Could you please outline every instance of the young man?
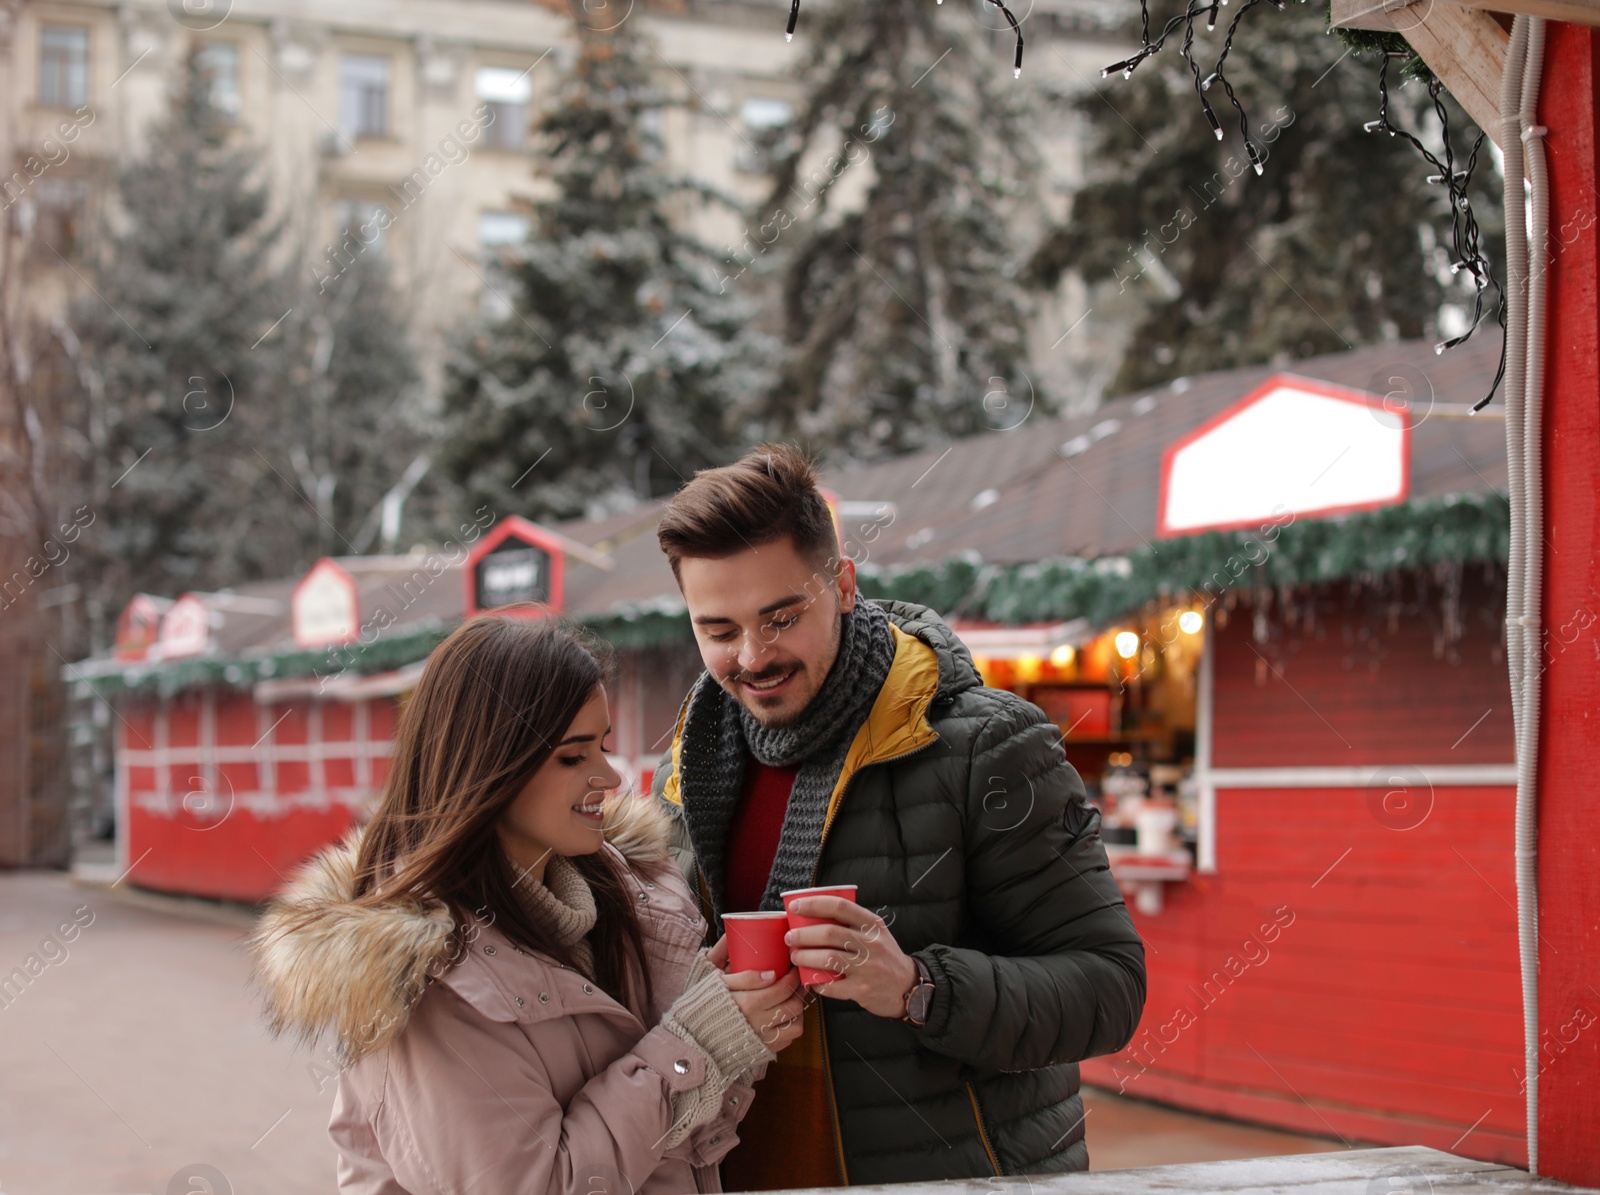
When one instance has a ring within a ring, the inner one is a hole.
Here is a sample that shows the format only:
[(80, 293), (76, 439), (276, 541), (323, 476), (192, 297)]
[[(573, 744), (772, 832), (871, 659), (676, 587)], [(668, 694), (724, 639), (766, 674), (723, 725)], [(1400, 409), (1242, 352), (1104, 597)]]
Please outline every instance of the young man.
[(706, 669), (685, 700), (670, 753), (656, 774), (655, 791), (674, 817), (678, 856), (714, 927), (722, 913), (781, 908), (780, 892), (819, 885), (857, 884), (857, 902), (814, 896), (803, 911), (835, 923), (789, 931), (794, 963), (842, 972), (807, 1009), (805, 1034), (770, 1068), (723, 1172), (730, 1191), (1084, 1170), (1088, 1163), (1077, 1060), (1121, 1049), (1135, 1032), (1146, 994), (1143, 948), (1109, 870), (1095, 813), (1044, 712), (1008, 692), (985, 688), (966, 649), (938, 616), (920, 606), (862, 600), (810, 462), (794, 448), (765, 445), (734, 465), (700, 472), (670, 502), (657, 533), (679, 581)]

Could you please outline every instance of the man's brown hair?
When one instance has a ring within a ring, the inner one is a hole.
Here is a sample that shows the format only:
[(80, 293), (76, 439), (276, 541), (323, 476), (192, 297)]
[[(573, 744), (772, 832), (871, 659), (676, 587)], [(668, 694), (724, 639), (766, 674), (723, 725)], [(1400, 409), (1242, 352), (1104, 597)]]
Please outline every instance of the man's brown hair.
[(658, 526), (658, 540), (677, 577), (682, 557), (720, 558), (789, 537), (800, 556), (820, 566), (837, 567), (839, 547), (832, 512), (819, 489), (816, 465), (798, 448), (788, 444), (762, 444), (731, 465), (701, 470), (671, 499)]

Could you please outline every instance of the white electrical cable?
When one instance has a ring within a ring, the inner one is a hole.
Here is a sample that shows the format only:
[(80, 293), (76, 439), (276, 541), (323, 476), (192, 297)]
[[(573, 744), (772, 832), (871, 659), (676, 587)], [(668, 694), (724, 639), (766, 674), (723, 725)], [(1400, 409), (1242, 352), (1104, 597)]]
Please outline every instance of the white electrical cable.
[(1547, 280), (1548, 186), (1537, 106), (1542, 76), (1544, 21), (1519, 15), (1514, 21), (1502, 83), (1500, 107), (1504, 172), (1504, 213), (1506, 234), (1507, 324), (1505, 396), (1510, 522), (1506, 635), (1517, 766), (1515, 841), (1519, 965), (1522, 991), (1526, 1088), (1526, 1136), (1529, 1172), (1538, 1173), (1538, 944), (1536, 791), (1541, 643), (1539, 624), (1543, 554), (1541, 432)]
[(1525, 1049), (1528, 1084), (1528, 1145), (1530, 1173), (1537, 1173), (1538, 1050), (1538, 927), (1536, 782), (1540, 724), (1540, 687), (1544, 650), (1541, 620), (1544, 543), (1542, 443), (1542, 406), (1544, 390), (1549, 249), (1549, 191), (1544, 142), (1537, 111), (1541, 87), (1545, 37), (1545, 20), (1530, 16), (1526, 60), (1521, 88), (1519, 124), (1529, 182), (1528, 279), (1522, 436), (1524, 503), (1521, 512), (1525, 578), (1520, 624), (1523, 635), (1523, 712), (1517, 761), (1519, 777), (1516, 824), (1516, 864), (1519, 950), (1524, 994)]

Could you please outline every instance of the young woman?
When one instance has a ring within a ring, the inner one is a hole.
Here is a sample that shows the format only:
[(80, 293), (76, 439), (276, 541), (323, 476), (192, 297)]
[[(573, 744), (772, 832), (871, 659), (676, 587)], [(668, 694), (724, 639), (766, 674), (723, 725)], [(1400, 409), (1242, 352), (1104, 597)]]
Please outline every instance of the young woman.
[(766, 1063), (799, 1035), (801, 1006), (795, 974), (727, 973), (725, 946), (699, 950), (706, 928), (678, 871), (668, 862), (666, 824), (651, 801), (612, 795), (621, 783), (602, 748), (610, 728), (601, 664), (577, 630), (556, 620), (483, 616), (467, 622), (436, 649), (400, 718), (391, 769), (378, 812), (364, 829), (312, 861), (265, 914), (252, 944), (272, 1026), (310, 1039), (331, 1029), (343, 1064), (330, 1129), (339, 1153), (339, 1190), (367, 1195), (486, 1192), (502, 1195), (665, 1195), (719, 1190), (717, 1162), (730, 1149)]

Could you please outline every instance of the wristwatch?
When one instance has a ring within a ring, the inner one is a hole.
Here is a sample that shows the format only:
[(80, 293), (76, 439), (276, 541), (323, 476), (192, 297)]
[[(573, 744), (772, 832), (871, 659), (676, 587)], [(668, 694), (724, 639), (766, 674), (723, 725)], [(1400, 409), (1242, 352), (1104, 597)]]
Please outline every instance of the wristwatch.
[(911, 956), (917, 971), (917, 979), (905, 995), (905, 1012), (901, 1019), (903, 1022), (919, 1028), (925, 1025), (930, 1012), (935, 986), (930, 972), (924, 961), (919, 956)]

